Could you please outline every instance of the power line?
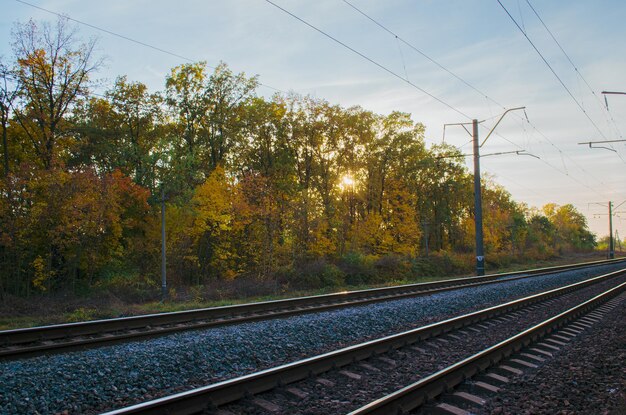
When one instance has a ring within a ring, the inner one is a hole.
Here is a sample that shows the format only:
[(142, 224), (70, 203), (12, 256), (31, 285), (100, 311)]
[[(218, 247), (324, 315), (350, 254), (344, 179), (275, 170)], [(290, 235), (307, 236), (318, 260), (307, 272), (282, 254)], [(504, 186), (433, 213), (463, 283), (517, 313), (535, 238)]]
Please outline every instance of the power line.
[(526, 2), (545, 29), (556, 44), (564, 55), (577, 74), (587, 87), (592, 95), (594, 96), (599, 106), (602, 111), (606, 110), (606, 111), (610, 116), (610, 118), (614, 125), (620, 137), (622, 137), (621, 130), (620, 132), (617, 124), (614, 119), (608, 108), (605, 107), (600, 99), (593, 89), (574, 63), (572, 59), (564, 49), (553, 33), (548, 27), (537, 11), (530, 2), (530, 0), (526, 0)]
[[(14, 0), (17, 2), (31, 7), (57, 16), (74, 22), (94, 29), (120, 38), (140, 45), (187, 61), (192, 62), (194, 61), (192, 59), (175, 53), (158, 47), (111, 31), (71, 17), (68, 15), (56, 12), (27, 2), (22, 0)], [(210, 68), (214, 69), (216, 68), (212, 67)]]
[(519, 24), (502, 3), (500, 0), (496, 0), (509, 17), (524, 36), (546, 65), (579, 108), (603, 138), (607, 139), (604, 134), (575, 97), (543, 55), (538, 49), (534, 43), (520, 26)]
[[(69, 15), (60, 13), (35, 5), (22, 0), (14, 0), (17, 2), (22, 4), (57, 16), (91, 28), (108, 34), (156, 51), (190, 62), (196, 62), (196, 60), (184, 56), (138, 40), (129, 37), (109, 30), (71, 17)], [(259, 82), (259, 85), (285, 94), (286, 92), (279, 89), (263, 83)], [(216, 69), (216, 67), (206, 64), (211, 69)]]
[[(3, 76), (8, 79), (11, 79), (12, 81), (33, 87), (39, 88), (40, 87), (48, 88), (52, 88), (56, 90), (63, 90), (63, 87), (57, 84), (53, 84), (48, 86), (41, 84), (39, 85), (32, 81), (25, 82), (21, 79), (9, 74), (4, 74)], [(77, 91), (75, 95), (85, 98), (97, 97), (102, 99), (114, 101), (111, 97), (111, 91), (107, 91), (105, 94), (101, 94), (91, 91)], [(150, 110), (154, 107), (149, 105), (143, 104), (136, 104), (135, 106), (142, 109), (146, 110)], [(162, 108), (165, 103), (160, 103), (155, 105)]]
[[(362, 15), (387, 32), (416, 52), (461, 82), (478, 93), (489, 99), (484, 93), (462, 78), (444, 66), (421, 50), (416, 47), (382, 24), (351, 3), (346, 0), (341, 0), (346, 4)], [(504, 106), (494, 101), (498, 105), (504, 109)]]
[(309, 27), (328, 38), (354, 53), (383, 70), (406, 83), (457, 113), (471, 120), (472, 118), (458, 109), (449, 104), (440, 98), (429, 92), (393, 71), (387, 67), (362, 53), (317, 27), (282, 7), (270, 0), (264, 0), (268, 3)]
[[(563, 87), (585, 116), (591, 123), (602, 137), (606, 140), (606, 136), (604, 134), (575, 97), (546, 59), (543, 55), (538, 49), (529, 37), (525, 31), (524, 31), (502, 3), (500, 0), (496, 0), (499, 4), (520, 31), (538, 54)], [(616, 151), (616, 153), (625, 165), (626, 161), (620, 153)]]
[[(392, 30), (387, 27), (347, 0), (341, 0), (347, 5), (366, 18), (417, 53), (428, 60), (435, 65), (486, 99), (506, 110), (505, 106), (485, 93), (451, 70), (443, 65), (439, 62), (414, 45), (403, 38)], [(601, 184), (604, 183), (592, 175), (587, 171), (575, 160), (568, 155), (534, 125), (528, 118), (524, 118), (520, 115), (513, 113), (513, 115), (526, 122), (543, 138), (563, 156), (564, 155), (569, 159), (584, 173), (588, 175)], [(523, 148), (500, 134), (495, 133), (501, 138), (520, 149)], [(542, 161), (554, 169), (569, 177), (572, 177), (566, 172), (564, 172), (544, 160)], [(488, 128), (482, 124), (481, 127)]]

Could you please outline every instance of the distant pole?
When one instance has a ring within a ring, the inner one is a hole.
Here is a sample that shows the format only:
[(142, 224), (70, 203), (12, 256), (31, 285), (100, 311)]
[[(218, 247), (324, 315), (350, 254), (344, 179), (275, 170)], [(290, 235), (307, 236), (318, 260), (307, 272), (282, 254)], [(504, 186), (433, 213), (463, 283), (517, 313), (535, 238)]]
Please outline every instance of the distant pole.
[(612, 203), (613, 202), (609, 201), (609, 259), (614, 259), (614, 242), (613, 235), (612, 216)]
[(476, 251), (476, 276), (482, 276), (485, 272), (485, 264), (483, 240), (482, 202), (481, 191), (480, 161), (478, 131), (478, 120), (474, 119), (473, 122), (473, 150), (474, 172), (474, 187), (475, 209), (475, 229)]
[(425, 251), (425, 257), (429, 257), (429, 222), (425, 221), (422, 222), (423, 228), (424, 245)]
[(163, 184), (161, 187), (161, 236), (162, 240), (161, 265), (162, 283), (161, 290), (161, 300), (165, 301), (167, 297), (167, 291), (166, 268), (166, 243), (165, 220), (165, 192)]
[[(479, 121), (475, 119), (472, 121), (473, 131), (470, 135), (472, 136), (473, 146), (474, 175), (475, 217), (476, 262), (476, 274), (481, 277), (485, 272), (485, 259), (484, 254), (482, 208), (481, 186), (480, 167), (480, 157), (479, 150), (486, 142), (505, 116), (511, 111), (522, 110), (526, 107), (517, 107), (515, 108), (507, 109), (501, 116), (489, 132), (485, 137), (482, 143), (479, 143), (478, 134), (478, 127)], [(458, 123), (454, 124), (444, 124), (444, 135), (445, 133), (445, 126), (460, 125), (469, 133), (465, 125), (470, 123)], [(514, 151), (516, 152), (495, 153), (490, 155), (515, 153), (519, 155), (531, 155), (523, 153), (525, 151)]]

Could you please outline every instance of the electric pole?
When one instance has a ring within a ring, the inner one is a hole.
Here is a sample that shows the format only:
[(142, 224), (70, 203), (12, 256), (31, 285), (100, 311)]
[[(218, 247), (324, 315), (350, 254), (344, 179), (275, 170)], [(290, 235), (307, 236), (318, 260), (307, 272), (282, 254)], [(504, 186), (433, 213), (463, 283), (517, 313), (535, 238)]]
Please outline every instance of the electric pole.
[(166, 266), (166, 245), (165, 216), (165, 189), (163, 185), (161, 187), (161, 233), (162, 243), (161, 250), (162, 248), (161, 257), (161, 272), (162, 276), (161, 297), (162, 301), (165, 301), (167, 297), (167, 289)]
[(609, 213), (608, 211), (609, 219), (609, 259), (614, 259), (614, 245), (613, 232), (612, 215), (613, 217), (612, 208), (612, 203), (613, 202), (609, 201), (608, 205)]
[[(482, 276), (485, 272), (485, 261), (483, 231), (483, 221), (480, 168), (480, 149), (495, 130), (506, 114), (512, 111), (525, 109), (525, 107), (515, 107), (507, 110), (503, 113), (482, 142), (479, 145), (478, 126), (479, 122), (476, 118), (472, 122), (472, 133), (471, 133), (473, 144), (474, 178), (474, 195), (475, 207), (474, 216), (475, 224), (476, 276)], [(511, 151), (513, 152), (494, 153), (488, 155), (496, 155), (514, 153), (518, 155), (527, 155), (537, 157), (522, 151)], [(444, 140), (445, 138), (445, 127), (455, 125), (463, 127), (469, 133), (465, 125), (470, 123), (457, 123), (453, 124), (444, 124)]]
[[(614, 212), (614, 207), (612, 201), (608, 201), (608, 205), (600, 202), (595, 202), (589, 203), (589, 205), (594, 204), (606, 207), (608, 206), (609, 228), (609, 240), (608, 259), (614, 259), (615, 253), (614, 245), (615, 245), (614, 241), (613, 228), (613, 216), (624, 212)], [(626, 201), (626, 200), (615, 206), (615, 210), (616, 209), (623, 205)], [(598, 216), (598, 217), (606, 215), (604, 214), (594, 214), (594, 217)]]
[(480, 162), (478, 131), (478, 120), (474, 119), (472, 123), (473, 129), (473, 151), (474, 173), (474, 191), (475, 213), (475, 232), (476, 254), (476, 274), (480, 276), (484, 275), (485, 271), (484, 244), (483, 235), (482, 204), (481, 187)]

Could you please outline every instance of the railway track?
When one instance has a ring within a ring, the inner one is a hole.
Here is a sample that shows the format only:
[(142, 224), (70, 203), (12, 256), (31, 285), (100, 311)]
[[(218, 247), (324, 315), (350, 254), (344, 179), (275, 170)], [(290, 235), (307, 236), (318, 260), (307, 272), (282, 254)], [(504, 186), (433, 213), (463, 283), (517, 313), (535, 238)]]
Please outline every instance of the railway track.
[[(610, 309), (604, 304), (626, 291), (626, 270), (620, 270), (562, 287), (408, 331), (222, 382), (110, 412), (105, 415), (151, 414), (174, 413), (181, 414), (210, 413), (346, 413), (349, 407), (352, 415), (406, 413), (444, 393), (465, 380), (505, 360), (529, 345), (539, 343), (530, 354), (539, 360), (567, 341), (563, 335), (551, 335), (552, 332), (576, 320), (581, 320), (567, 331), (570, 336), (599, 318), (600, 313)], [(382, 398), (363, 395), (364, 391), (371, 392), (375, 383)], [(534, 364), (514, 357), (509, 365)], [(520, 370), (506, 364), (499, 367)], [(314, 401), (310, 398), (317, 394), (322, 397)], [(379, 380), (369, 381), (370, 376)], [(320, 385), (324, 392), (319, 393)]]
[[(580, 333), (602, 319), (604, 315), (612, 311), (626, 300), (624, 293), (626, 286), (625, 282), (532, 327), (486, 349), (371, 403), (349, 413), (349, 415), (359, 415), (423, 413), (472, 414), (459, 406), (479, 407), (484, 404), (481, 397), (465, 392), (452, 393), (445, 397), (442, 402), (435, 403), (421, 411), (414, 411), (423, 405), (448, 392), (452, 392), (455, 387), (464, 383), (473, 383), (474, 389), (478, 389), (487, 394), (495, 392), (504, 384), (508, 383), (510, 376), (521, 375), (525, 369), (533, 369), (563, 347)], [(483, 380), (471, 382), (472, 378), (482, 373)]]
[(478, 277), (456, 278), (442, 281), (330, 294), (220, 307), (101, 320), (1, 331), (0, 332), (0, 358), (14, 358), (52, 352), (57, 352), (141, 338), (158, 336), (175, 332), (234, 324), (330, 310), (352, 306), (386, 301), (429, 294), (466, 287), (497, 283), (503, 280), (514, 280), (578, 269), (623, 262), (625, 258), (615, 260), (599, 261), (536, 269), (504, 274), (496, 274)]

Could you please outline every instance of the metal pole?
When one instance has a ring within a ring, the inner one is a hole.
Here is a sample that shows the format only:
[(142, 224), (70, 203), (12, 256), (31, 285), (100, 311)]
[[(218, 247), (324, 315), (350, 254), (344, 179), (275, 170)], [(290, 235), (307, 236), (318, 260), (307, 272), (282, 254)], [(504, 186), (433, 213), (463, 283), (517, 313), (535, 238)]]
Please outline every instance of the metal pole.
[(162, 278), (161, 297), (162, 301), (165, 301), (167, 297), (167, 291), (166, 268), (166, 243), (165, 220), (165, 194), (164, 185), (161, 188), (161, 223), (162, 253), (161, 270)]
[(429, 223), (423, 220), (422, 224), (423, 228), (423, 232), (425, 253), (425, 257), (429, 257)]
[(485, 264), (483, 240), (482, 202), (481, 193), (480, 161), (478, 131), (478, 120), (474, 119), (473, 122), (473, 149), (474, 171), (474, 181), (475, 215), (475, 228), (476, 250), (476, 276), (482, 276), (485, 272)]
[(612, 216), (612, 203), (613, 202), (609, 201), (609, 259), (614, 259), (614, 242), (613, 235)]
[(7, 177), (9, 173), (9, 160), (8, 153), (7, 134), (7, 130), (5, 125), (3, 125), (3, 149), (4, 157), (3, 155), (4, 161), (4, 177)]

